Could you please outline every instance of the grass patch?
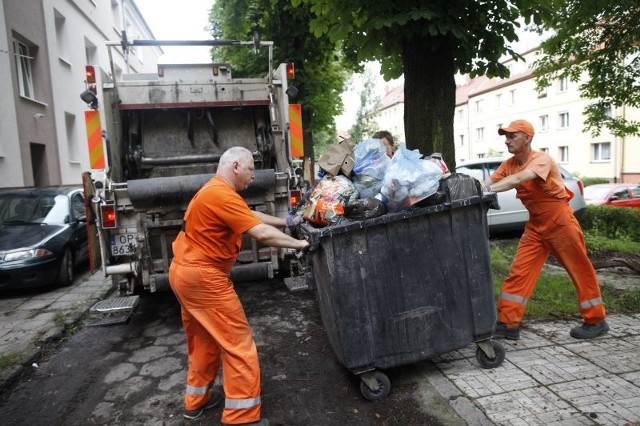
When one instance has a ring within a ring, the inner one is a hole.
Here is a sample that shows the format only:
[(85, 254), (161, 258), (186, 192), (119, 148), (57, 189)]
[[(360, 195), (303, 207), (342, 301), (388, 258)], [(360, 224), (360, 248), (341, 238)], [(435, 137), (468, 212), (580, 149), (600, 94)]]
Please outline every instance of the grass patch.
[(0, 355), (0, 370), (7, 368), (20, 363), (20, 357), (16, 354), (10, 354), (8, 355)]
[[(533, 294), (528, 303), (524, 319), (539, 320), (563, 317), (579, 317), (577, 295), (574, 285), (567, 274), (550, 273), (543, 271), (539, 278)], [(640, 313), (640, 288), (627, 289), (623, 290), (606, 286), (602, 286), (601, 290), (607, 313)], [(496, 302), (500, 294), (502, 282), (507, 275), (514, 256), (518, 240), (513, 240), (508, 242), (502, 241), (499, 245), (491, 244), (491, 260)], [(613, 247), (620, 247), (619, 243), (613, 240), (605, 241), (598, 237), (597, 242), (599, 244), (597, 250), (634, 251), (636, 243), (622, 242), (623, 250)], [(595, 250), (590, 244), (588, 238), (587, 243), (589, 250)]]
[(607, 250), (623, 252), (640, 253), (640, 243), (631, 241), (626, 241), (623, 239), (612, 239), (590, 232), (585, 232), (585, 240), (589, 251)]

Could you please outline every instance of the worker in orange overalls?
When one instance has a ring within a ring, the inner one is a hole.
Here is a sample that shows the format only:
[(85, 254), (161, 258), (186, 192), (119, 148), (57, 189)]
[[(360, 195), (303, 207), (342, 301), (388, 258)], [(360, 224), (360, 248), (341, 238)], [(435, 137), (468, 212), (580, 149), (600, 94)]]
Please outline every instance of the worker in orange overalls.
[[(185, 399), (184, 418), (195, 419), (205, 410), (216, 406), (224, 400), (222, 424), (269, 425), (268, 419), (261, 419), (261, 400), (260, 371), (256, 346), (244, 311), (230, 278), (230, 273), (241, 248), (242, 234), (246, 233), (265, 245), (303, 250), (308, 249), (308, 241), (295, 239), (275, 228), (296, 225), (291, 216), (285, 219), (250, 210), (237, 191), (245, 190), (254, 178), (254, 162), (251, 152), (245, 148), (235, 147), (224, 152), (220, 159), (216, 175), (203, 186), (192, 199), (184, 215), (185, 225), (173, 244), (173, 258), (169, 273), (170, 285), (180, 303), (183, 326), (186, 334), (189, 363)], [(211, 388), (222, 363), (224, 397), (221, 391)]]
[(572, 328), (569, 335), (578, 339), (590, 339), (603, 335), (609, 331), (599, 285), (593, 266), (587, 255), (583, 233), (568, 202), (573, 195), (565, 186), (558, 167), (548, 154), (535, 151), (530, 147), (535, 132), (530, 122), (523, 120), (515, 120), (508, 127), (499, 129), (498, 133), (505, 136), (507, 149), (513, 156), (502, 163), (496, 171), (484, 182), (486, 192), (500, 192), (516, 188), (517, 195), (529, 213), (529, 218), (519, 243), (508, 277), (504, 280), (498, 304), (498, 323), (493, 337), (519, 340), (521, 321), (525, 313), (526, 305), (534, 290), (538, 277), (549, 254), (553, 254), (568, 272), (577, 290), (579, 309), (584, 321), (582, 325)]

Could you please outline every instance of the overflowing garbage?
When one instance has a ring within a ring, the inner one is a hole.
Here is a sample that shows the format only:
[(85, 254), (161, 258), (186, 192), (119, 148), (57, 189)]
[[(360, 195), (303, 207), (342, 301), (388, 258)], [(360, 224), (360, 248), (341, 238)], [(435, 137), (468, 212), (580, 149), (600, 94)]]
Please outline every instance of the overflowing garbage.
[(347, 220), (362, 220), (380, 216), (390, 212), (395, 212), (415, 206), (430, 205), (442, 202), (444, 198), (443, 194), (439, 193), (440, 181), (450, 174), (440, 154), (435, 154), (425, 157), (417, 150), (410, 150), (401, 146), (396, 151), (393, 157), (389, 157), (381, 139), (370, 138), (352, 146), (347, 140), (331, 146), (318, 162), (320, 169), (318, 175), (319, 179), (311, 190), (307, 193), (298, 209), (302, 214), (305, 221), (316, 227), (325, 227)]

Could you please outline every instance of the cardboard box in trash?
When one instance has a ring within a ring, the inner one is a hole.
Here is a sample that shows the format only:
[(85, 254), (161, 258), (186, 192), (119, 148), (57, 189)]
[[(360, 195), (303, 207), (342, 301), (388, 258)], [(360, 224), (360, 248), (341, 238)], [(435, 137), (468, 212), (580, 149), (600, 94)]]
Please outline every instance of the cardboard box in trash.
[(353, 147), (348, 140), (344, 140), (339, 143), (329, 146), (326, 152), (322, 155), (318, 161), (319, 166), (328, 173), (335, 176), (341, 171), (345, 176), (349, 176), (351, 173), (355, 163), (355, 159), (353, 153)]

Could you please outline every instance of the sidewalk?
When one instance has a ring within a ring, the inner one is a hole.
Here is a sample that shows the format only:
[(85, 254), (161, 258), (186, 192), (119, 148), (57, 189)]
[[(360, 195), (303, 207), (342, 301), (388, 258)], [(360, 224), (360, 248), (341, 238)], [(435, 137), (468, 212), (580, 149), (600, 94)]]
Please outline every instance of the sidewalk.
[(14, 379), (31, 360), (35, 359), (41, 350), (40, 344), (49, 340), (59, 338), (64, 335), (65, 331), (77, 323), (94, 303), (105, 298), (113, 289), (110, 278), (106, 279), (99, 271), (92, 275), (86, 271), (77, 271), (78, 275), (71, 286), (30, 293), (26, 293), (23, 297), (13, 295), (9, 297), (0, 295), (0, 371), (0, 387)]
[[(591, 341), (576, 340), (569, 336), (570, 327), (580, 324), (575, 321), (563, 321), (532, 323), (523, 326), (520, 341), (500, 340), (506, 351), (506, 358), (501, 367), (494, 369), (480, 369), (475, 358), (475, 345), (443, 356), (436, 360), (434, 371), (426, 377), (469, 424), (491, 424), (472, 421), (473, 409), (480, 409), (492, 423), (502, 425), (640, 425), (640, 314), (629, 315), (612, 315), (607, 318), (611, 331), (606, 335)], [(481, 418), (476, 412), (476, 419)]]

